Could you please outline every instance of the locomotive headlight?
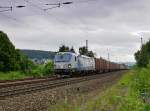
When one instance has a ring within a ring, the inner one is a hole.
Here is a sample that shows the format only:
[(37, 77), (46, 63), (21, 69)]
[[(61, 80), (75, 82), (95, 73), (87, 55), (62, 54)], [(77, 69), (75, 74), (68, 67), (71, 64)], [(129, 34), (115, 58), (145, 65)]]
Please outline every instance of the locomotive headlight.
[(71, 68), (71, 64), (68, 64), (68, 68)]

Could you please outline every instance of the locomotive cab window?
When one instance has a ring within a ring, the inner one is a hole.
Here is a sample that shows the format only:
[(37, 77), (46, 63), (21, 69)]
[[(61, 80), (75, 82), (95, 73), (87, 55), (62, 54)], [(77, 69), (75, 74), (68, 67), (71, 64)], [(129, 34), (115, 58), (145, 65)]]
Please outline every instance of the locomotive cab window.
[(58, 53), (60, 54), (56, 54), (55, 58), (55, 62), (69, 62), (71, 59), (72, 55), (67, 53)]

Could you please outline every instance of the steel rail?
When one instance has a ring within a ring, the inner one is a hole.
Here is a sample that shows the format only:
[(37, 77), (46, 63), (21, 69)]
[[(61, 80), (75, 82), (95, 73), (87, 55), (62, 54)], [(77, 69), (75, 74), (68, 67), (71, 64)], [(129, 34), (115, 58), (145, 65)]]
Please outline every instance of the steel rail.
[(31, 79), (33, 78), (29, 79), (20, 80), (5, 82), (7, 81), (1, 82), (0, 83), (0, 88), (5, 88), (15, 86), (24, 85), (37, 83), (51, 81), (57, 80), (62, 78), (54, 77), (48, 77), (50, 78), (45, 78)]
[(94, 75), (90, 76), (86, 76), (78, 78), (73, 78), (72, 80), (72, 78), (68, 80), (69, 79), (65, 79), (54, 81), (50, 81), (50, 83), (45, 84), (44, 85), (42, 81), (41, 84), (35, 85), (37, 84), (32, 84), (34, 85), (30, 87), (22, 88), (15, 89), (4, 91), (0, 91), (0, 98), (6, 98), (4, 97), (14, 96), (22, 94), (26, 94), (31, 93), (37, 91), (41, 91), (54, 88), (64, 86), (73, 84), (77, 83), (91, 80), (101, 78), (101, 79), (108, 76), (112, 75), (112, 73), (107, 73), (109, 74)]

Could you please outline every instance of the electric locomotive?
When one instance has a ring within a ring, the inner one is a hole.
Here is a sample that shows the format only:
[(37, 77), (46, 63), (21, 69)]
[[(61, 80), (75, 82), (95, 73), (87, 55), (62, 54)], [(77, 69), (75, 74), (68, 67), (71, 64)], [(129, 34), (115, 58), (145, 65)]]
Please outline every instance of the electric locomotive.
[(68, 74), (75, 72), (77, 69), (77, 54), (69, 52), (60, 52), (56, 54), (54, 59), (54, 63), (55, 73), (58, 74), (65, 74), (63, 73)]
[(55, 73), (61, 75), (71, 75), (75, 73), (80, 73), (84, 74), (89, 72), (93, 72), (95, 69), (95, 62), (94, 58), (81, 55), (78, 55), (74, 53), (70, 52), (60, 52), (56, 54), (54, 59)]

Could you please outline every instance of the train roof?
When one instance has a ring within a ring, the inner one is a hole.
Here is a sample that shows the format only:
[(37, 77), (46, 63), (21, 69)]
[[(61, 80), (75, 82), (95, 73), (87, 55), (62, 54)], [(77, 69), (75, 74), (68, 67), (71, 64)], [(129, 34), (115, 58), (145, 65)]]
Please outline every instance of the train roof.
[(67, 54), (76, 55), (77, 57), (77, 54), (72, 52), (59, 52), (56, 54)]

